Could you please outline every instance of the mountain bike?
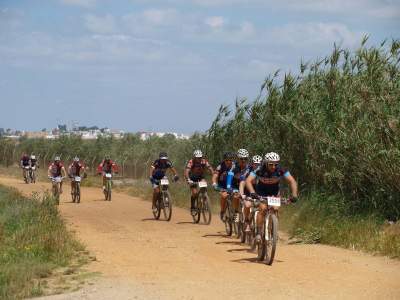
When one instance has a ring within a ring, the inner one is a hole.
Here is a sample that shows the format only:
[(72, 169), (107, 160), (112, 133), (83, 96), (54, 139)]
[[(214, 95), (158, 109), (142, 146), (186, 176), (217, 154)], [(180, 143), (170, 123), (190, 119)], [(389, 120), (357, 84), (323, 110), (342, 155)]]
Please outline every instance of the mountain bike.
[(237, 190), (229, 189), (218, 188), (219, 191), (228, 193), (228, 196), (226, 200), (226, 207), (224, 212), (223, 221), (225, 225), (225, 229), (228, 236), (230, 236), (234, 233), (236, 236), (238, 232), (238, 220), (235, 220), (235, 211), (232, 205), (234, 196), (238, 191)]
[(159, 184), (160, 191), (158, 197), (156, 201), (156, 210), (153, 209), (153, 214), (155, 219), (157, 220), (160, 218), (161, 212), (163, 210), (163, 214), (166, 221), (170, 221), (172, 216), (172, 200), (169, 191), (169, 181), (167, 177), (165, 177), (160, 180), (156, 180), (155, 182)]
[(195, 223), (199, 223), (200, 221), (201, 216), (203, 216), (203, 220), (206, 225), (209, 225), (211, 221), (212, 215), (209, 198), (207, 191), (207, 182), (205, 181), (200, 181), (196, 183), (199, 192), (198, 193), (194, 203), (195, 211), (195, 213), (192, 213), (193, 222)]
[[(265, 261), (265, 264), (272, 265), (275, 256), (278, 239), (278, 208), (283, 204), (287, 204), (291, 202), (283, 197), (270, 197), (261, 197), (255, 200), (256, 203), (263, 203), (267, 205), (267, 210), (266, 214), (264, 218), (262, 227), (260, 228), (260, 232), (257, 232), (257, 226), (255, 226), (255, 234), (260, 234), (262, 240), (256, 242), (257, 254), (257, 261)], [(253, 222), (256, 224), (257, 216), (259, 212), (257, 209), (254, 214)]]
[(59, 176), (55, 177), (50, 177), (50, 178), (52, 182), (52, 194), (55, 200), (57, 205), (59, 205), (60, 199), (61, 181), (62, 183), (63, 177)]
[(80, 176), (75, 176), (71, 178), (71, 179), (73, 183), (73, 188), (71, 192), (72, 202), (75, 203), (80, 203), (81, 194), (80, 190), (81, 178)]
[(112, 191), (112, 177), (113, 177), (111, 173), (105, 173), (105, 177), (106, 181), (105, 188), (103, 192), (104, 192), (106, 202), (107, 201), (111, 201)]

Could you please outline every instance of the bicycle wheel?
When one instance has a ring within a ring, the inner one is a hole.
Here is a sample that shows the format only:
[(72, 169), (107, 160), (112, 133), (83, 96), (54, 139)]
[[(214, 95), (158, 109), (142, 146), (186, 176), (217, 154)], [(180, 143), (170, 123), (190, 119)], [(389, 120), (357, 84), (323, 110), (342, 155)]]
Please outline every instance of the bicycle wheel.
[(225, 229), (228, 236), (231, 236), (232, 234), (232, 214), (231, 210), (232, 210), (229, 204), (228, 204), (225, 210), (224, 223), (225, 221)]
[(152, 211), (155, 219), (158, 220), (160, 217), (161, 210), (160, 205), (161, 207), (160, 203), (161, 195), (159, 194), (155, 204), (156, 206), (156, 210), (154, 210), (154, 206), (152, 206)]
[(265, 241), (265, 254), (266, 264), (271, 265), (272, 265), (274, 258), (276, 250), (276, 246), (278, 241), (278, 221), (277, 216), (273, 213), (269, 213), (266, 218), (265, 230), (265, 234), (267, 238)]
[(75, 203), (76, 197), (76, 183), (74, 183), (71, 194), (72, 202)]
[(32, 171), (31, 177), (31, 181), (32, 183), (36, 183), (36, 172), (34, 171)]
[(265, 222), (263, 222), (263, 225), (260, 232), (259, 233), (261, 237), (261, 240), (257, 242), (256, 241), (257, 253), (257, 260), (259, 261), (263, 261), (265, 257), (266, 251), (265, 234)]
[(112, 189), (112, 185), (110, 180), (107, 181), (106, 190), (106, 194), (105, 196), (106, 200), (111, 201)]
[(211, 222), (212, 214), (211, 209), (209, 205), (209, 198), (207, 193), (204, 193), (202, 199), (201, 213), (202, 213), (204, 223), (208, 226)]
[(59, 205), (60, 199), (59, 187), (59, 183), (55, 183), (57, 184), (53, 184), (53, 194), (56, 204)]
[(76, 183), (75, 190), (76, 190), (75, 193), (76, 193), (75, 200), (77, 203), (80, 203), (80, 195), (81, 197), (80, 192), (80, 183)]
[(166, 221), (170, 221), (172, 216), (172, 200), (168, 191), (165, 191), (163, 192), (162, 193), (163, 207), (163, 211), (164, 217)]
[(201, 204), (199, 202), (199, 197), (200, 196), (196, 197), (194, 204), (195, 210), (196, 208), (196, 213), (194, 214), (192, 214), (193, 222), (194, 223), (196, 224), (199, 223), (200, 219), (200, 215), (201, 207), (200, 209)]

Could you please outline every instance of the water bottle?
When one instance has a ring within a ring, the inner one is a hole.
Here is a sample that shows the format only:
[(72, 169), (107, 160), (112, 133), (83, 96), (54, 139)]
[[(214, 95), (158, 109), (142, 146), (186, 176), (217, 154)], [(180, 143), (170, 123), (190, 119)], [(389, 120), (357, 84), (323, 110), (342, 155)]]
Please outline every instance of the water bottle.
[(234, 175), (235, 174), (231, 171), (228, 171), (226, 181), (226, 187), (228, 190), (232, 188), (232, 183)]

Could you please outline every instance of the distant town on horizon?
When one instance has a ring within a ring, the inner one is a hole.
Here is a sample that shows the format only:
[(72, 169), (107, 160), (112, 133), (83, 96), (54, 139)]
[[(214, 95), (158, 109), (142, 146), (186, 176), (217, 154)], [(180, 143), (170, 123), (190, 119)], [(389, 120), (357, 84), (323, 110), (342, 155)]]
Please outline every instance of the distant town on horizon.
[(122, 130), (105, 127), (101, 128), (97, 126), (79, 126), (75, 125), (70, 128), (64, 124), (59, 124), (56, 128), (50, 129), (43, 128), (42, 130), (38, 131), (15, 130), (10, 128), (0, 128), (0, 137), (4, 137), (12, 139), (19, 139), (23, 137), (31, 139), (37, 138), (50, 139), (57, 139), (61, 136), (79, 136), (85, 140), (93, 140), (102, 137), (112, 137), (118, 139), (122, 138), (128, 134), (134, 134), (139, 136), (141, 140), (146, 140), (152, 137), (163, 137), (167, 135), (171, 135), (178, 139), (188, 139), (191, 137), (185, 134), (173, 132), (157, 132), (149, 131), (127, 132)]

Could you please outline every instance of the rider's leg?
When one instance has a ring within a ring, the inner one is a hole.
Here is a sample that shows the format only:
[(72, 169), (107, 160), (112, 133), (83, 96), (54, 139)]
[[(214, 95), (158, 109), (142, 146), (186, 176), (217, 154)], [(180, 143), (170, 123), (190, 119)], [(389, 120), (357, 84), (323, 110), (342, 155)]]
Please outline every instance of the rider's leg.
[(228, 195), (229, 194), (225, 192), (221, 192), (220, 194), (221, 208), (220, 214), (221, 218), (222, 219), (226, 209), (226, 203)]
[(194, 210), (195, 208), (195, 199), (197, 198), (198, 194), (197, 188), (195, 187), (191, 187), (191, 210)]
[(235, 193), (233, 197), (232, 206), (233, 207), (235, 212), (238, 212), (239, 210), (240, 195), (239, 193)]
[(159, 186), (157, 186), (153, 188), (153, 192), (152, 207), (155, 208), (156, 206), (156, 202), (158, 198), (160, 191)]
[(106, 187), (106, 178), (103, 174), (102, 179), (103, 191), (105, 191)]
[(245, 221), (248, 222), (250, 221), (250, 210), (252, 203), (249, 201), (245, 200), (244, 203), (244, 213), (243, 211)]
[(60, 184), (60, 194), (62, 194), (63, 190), (62, 189), (63, 181), (61, 181)]
[(258, 239), (262, 238), (261, 237), (260, 233), (263, 225), (264, 220), (267, 210), (267, 205), (263, 203), (260, 203), (259, 207), (259, 211), (257, 215), (257, 221), (256, 219), (257, 227), (257, 231), (258, 233), (256, 238)]
[(71, 180), (71, 196), (73, 194), (74, 188), (74, 182), (75, 181)]

